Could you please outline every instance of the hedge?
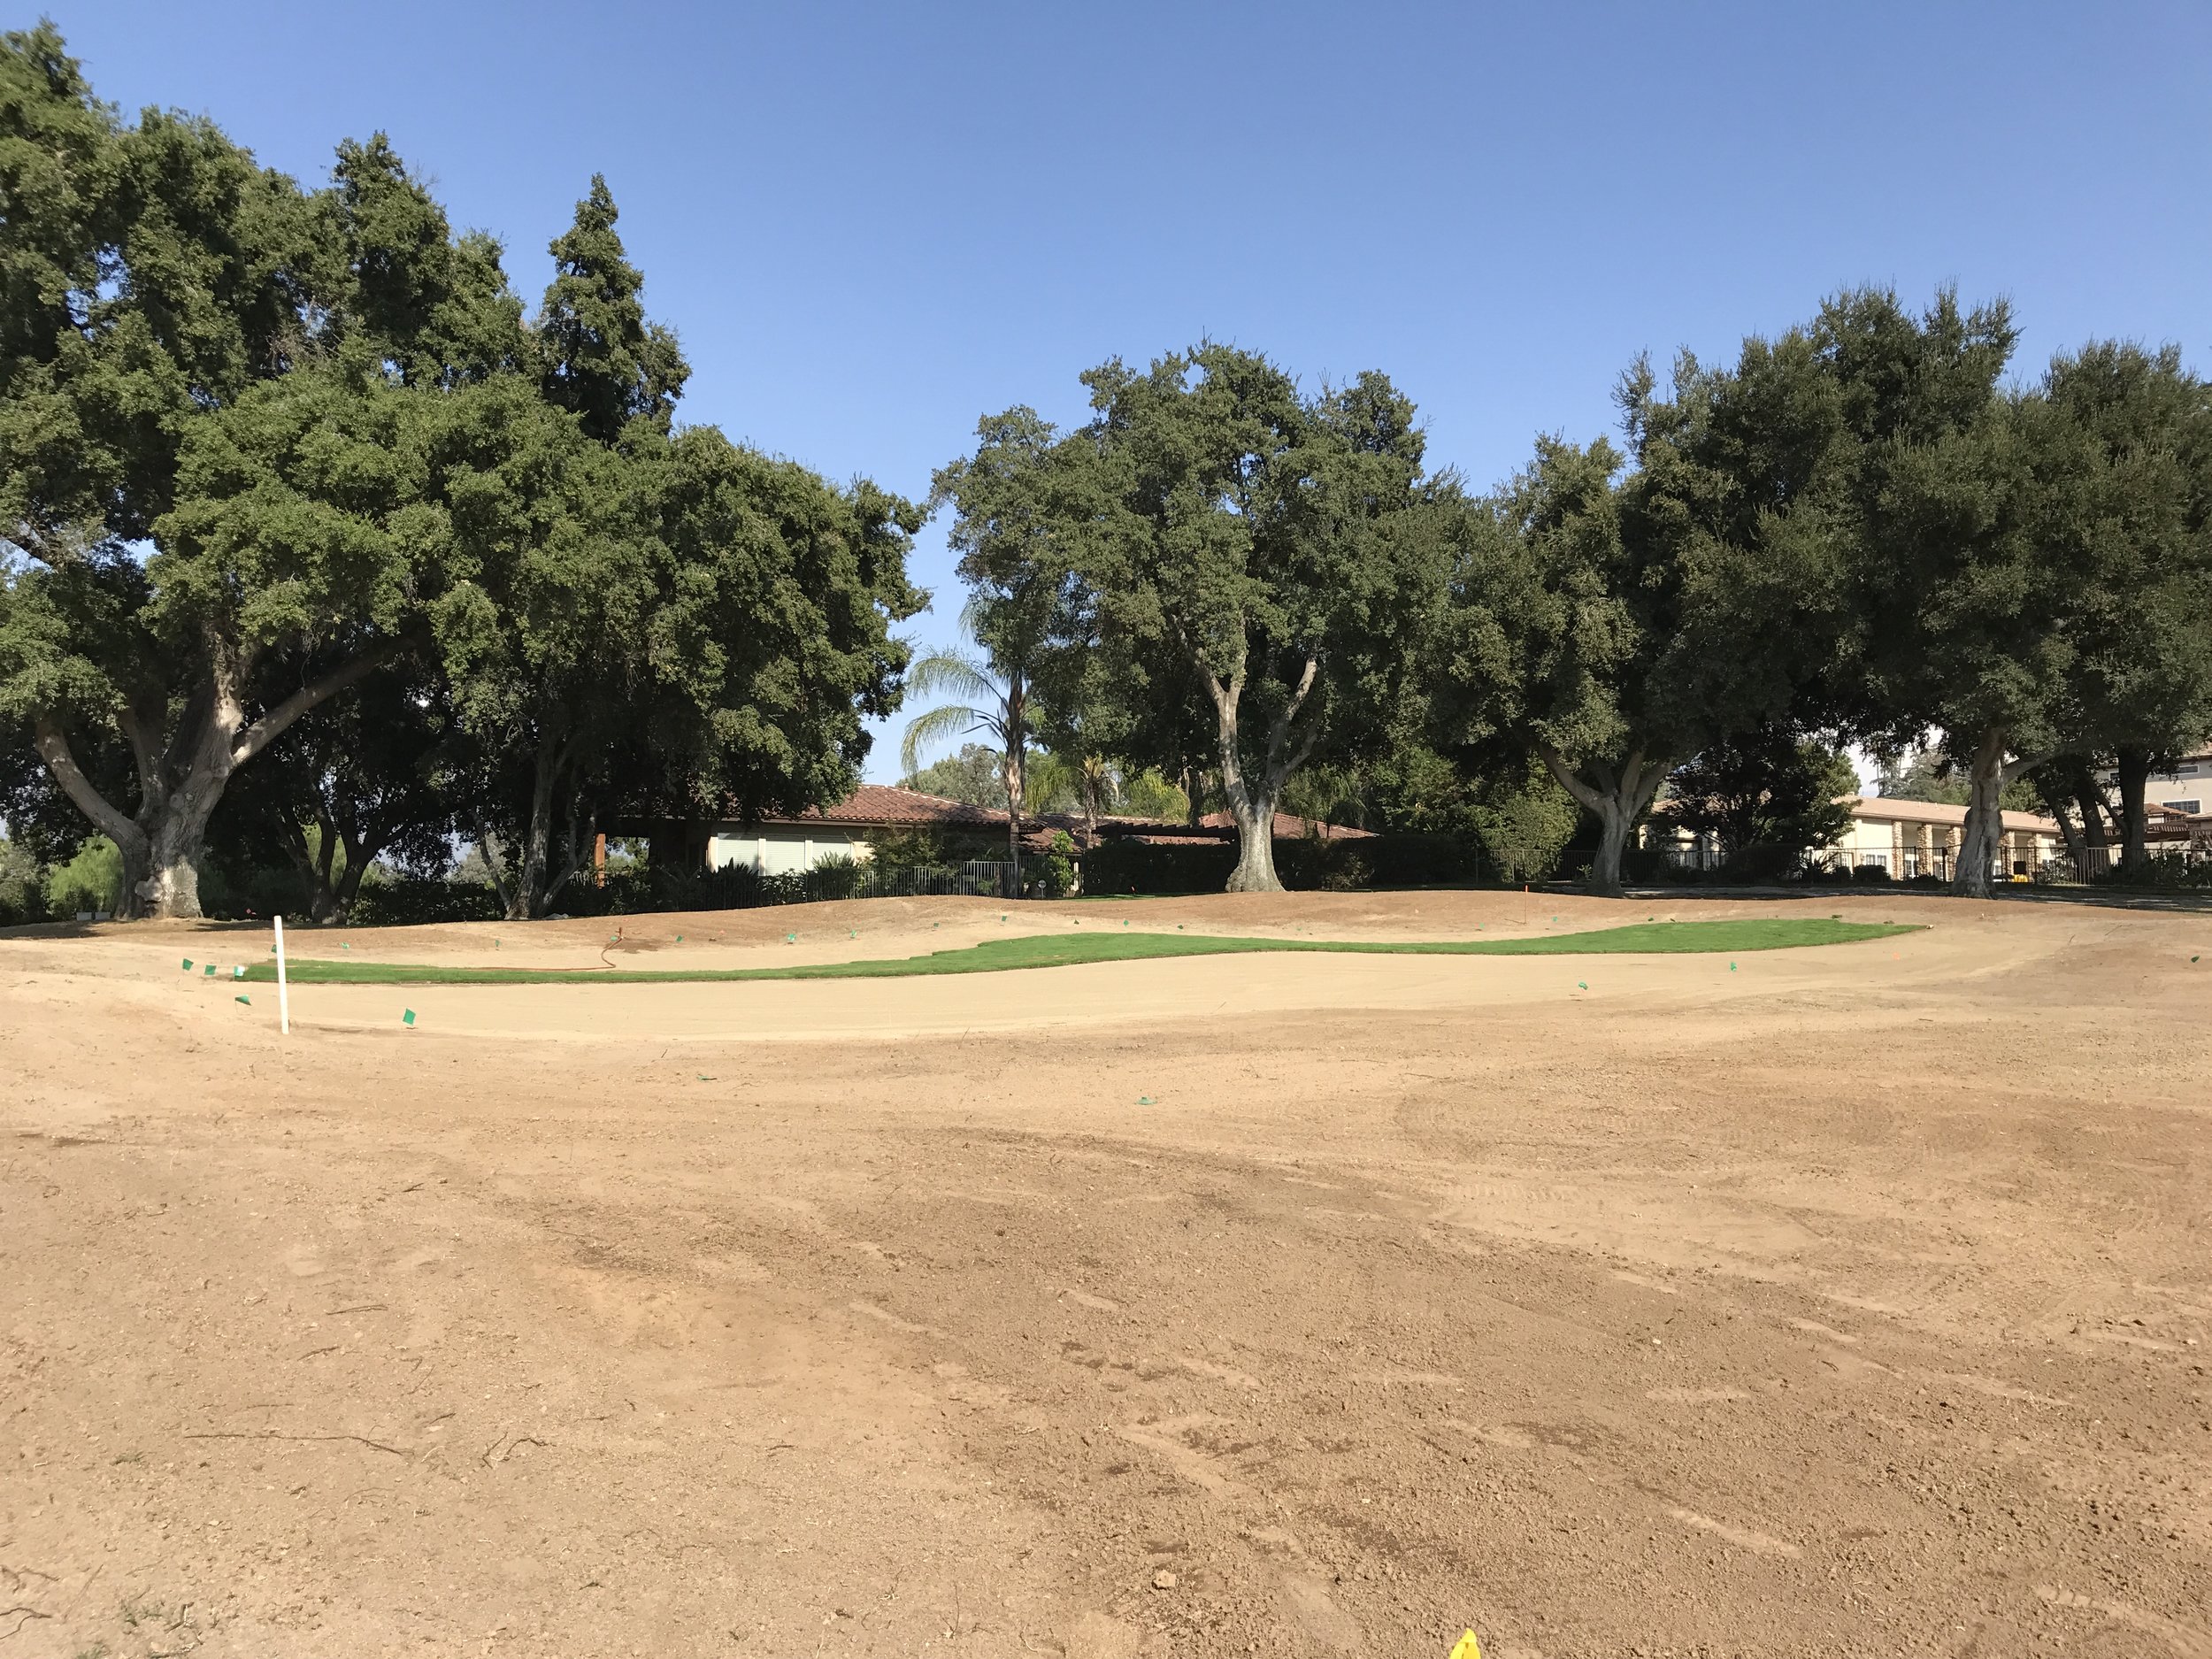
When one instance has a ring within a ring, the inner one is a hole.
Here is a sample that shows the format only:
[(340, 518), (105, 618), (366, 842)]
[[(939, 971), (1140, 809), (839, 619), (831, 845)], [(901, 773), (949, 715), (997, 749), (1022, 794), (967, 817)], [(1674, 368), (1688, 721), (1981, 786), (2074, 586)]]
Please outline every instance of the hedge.
[[(1485, 873), (1482, 857), (1472, 843), (1450, 835), (1402, 833), (1354, 839), (1278, 838), (1273, 848), (1277, 871), (1285, 886), (1292, 890), (1394, 888), (1472, 881)], [(1234, 843), (1164, 844), (1112, 839), (1080, 856), (1082, 892), (1094, 896), (1150, 894), (1190, 894), (1223, 891), (1237, 860)]]

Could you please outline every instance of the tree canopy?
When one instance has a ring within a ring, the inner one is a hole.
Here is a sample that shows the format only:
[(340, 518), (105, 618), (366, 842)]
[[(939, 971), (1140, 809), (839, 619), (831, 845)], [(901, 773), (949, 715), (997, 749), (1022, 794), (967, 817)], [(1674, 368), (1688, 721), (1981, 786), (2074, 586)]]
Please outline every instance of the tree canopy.
[(1133, 734), (1151, 740), (1147, 759), (1171, 768), (1199, 711), (1240, 845), (1231, 890), (1273, 889), (1272, 820), (1286, 782), (1302, 765), (1351, 747), (1386, 722), (1411, 678), (1439, 590), (1436, 497), (1445, 486), (1423, 471), (1425, 441), (1410, 403), (1378, 373), (1310, 394), (1263, 356), (1207, 343), (1157, 359), (1142, 373), (1116, 360), (1087, 373), (1094, 419), (1071, 439), (1074, 570), (1089, 598), (1101, 647), (1112, 654)]
[[(50, 24), (0, 36), (0, 794), (12, 838), (59, 864), (96, 832), (112, 841), (127, 913), (196, 915), (211, 836), (296, 868), (319, 913), (337, 913), (378, 858), (427, 864), (472, 841), (511, 917), (541, 916), (572, 894), (602, 831), (797, 811), (841, 797), (910, 687), (968, 692), (912, 728), (918, 741), (988, 728), (1014, 856), (1033, 784), (1097, 817), (1118, 795), (1234, 820), (1233, 889), (1271, 889), (1278, 808), (1480, 840), (1498, 869), (1533, 873), (1592, 838), (1591, 884), (1610, 893), (1661, 787), (1675, 818), (1779, 872), (1833, 832), (1842, 741), (1884, 758), (1898, 787), (1956, 794), (1968, 808), (1955, 886), (1987, 892), (2005, 806), (2041, 802), (2086, 870), (2115, 837), (2131, 869), (2147, 863), (2147, 780), (2212, 735), (2212, 393), (2174, 348), (2094, 340), (2021, 379), (2008, 307), (1845, 288), (1798, 326), (1661, 376), (1638, 357), (1618, 384), (1619, 434), (1543, 434), (1524, 469), (1484, 493), (1433, 461), (1412, 399), (1380, 371), (1315, 384), (1256, 351), (1212, 342), (1081, 374), (1088, 416), (1064, 430), (1024, 403), (986, 417), (920, 505), (860, 478), (841, 485), (678, 418), (692, 371), (624, 243), (614, 192), (595, 174), (549, 247), (553, 278), (533, 308), (513, 291), (495, 236), (458, 227), (383, 134), (337, 142), (327, 179), (305, 183), (263, 165), (207, 118), (102, 103)], [(906, 569), (914, 535), (944, 509), (977, 656), (915, 655), (896, 630), (926, 603)]]
[[(192, 916), (208, 828), (234, 772), (371, 676), (404, 667), (470, 787), (459, 829), (499, 848), (512, 914), (538, 914), (584, 856), (579, 830), (606, 812), (745, 812), (834, 800), (858, 776), (867, 718), (895, 707), (906, 652), (889, 630), (922, 603), (904, 569), (921, 510), (862, 480), (845, 489), (672, 419), (688, 371), (670, 330), (649, 319), (601, 178), (551, 248), (557, 272), (534, 321), (526, 324), (491, 236), (460, 233), (381, 134), (339, 145), (329, 184), (313, 191), (261, 166), (207, 120), (150, 111), (132, 125), (96, 100), (50, 26), (0, 44), (0, 723), (41, 757), (45, 779), (120, 849), (127, 907)], [(327, 814), (336, 775), (326, 770), (292, 810)]]

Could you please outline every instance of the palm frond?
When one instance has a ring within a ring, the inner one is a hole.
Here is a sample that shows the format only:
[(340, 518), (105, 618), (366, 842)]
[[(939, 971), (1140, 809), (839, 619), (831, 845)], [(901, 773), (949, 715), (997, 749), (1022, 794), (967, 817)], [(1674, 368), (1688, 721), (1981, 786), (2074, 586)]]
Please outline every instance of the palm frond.
[(998, 726), (987, 710), (958, 704), (944, 704), (916, 716), (908, 725), (902, 739), (901, 763), (903, 773), (910, 777), (918, 770), (922, 752), (949, 741), (981, 730), (997, 733)]
[(956, 650), (937, 649), (920, 656), (908, 668), (905, 678), (906, 692), (918, 699), (943, 693), (982, 706), (1003, 703), (1005, 694), (979, 659)]

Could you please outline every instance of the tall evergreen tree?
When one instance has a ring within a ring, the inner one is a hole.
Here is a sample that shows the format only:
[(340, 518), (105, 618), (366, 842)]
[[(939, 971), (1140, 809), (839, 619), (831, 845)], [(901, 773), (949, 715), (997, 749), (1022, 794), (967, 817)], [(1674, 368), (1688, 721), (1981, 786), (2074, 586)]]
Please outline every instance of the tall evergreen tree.
[(629, 261), (616, 227), (619, 213), (603, 176), (595, 175), (588, 196), (578, 204), (572, 227), (549, 245), (557, 273), (545, 295), (535, 328), (541, 373), (549, 400), (579, 416), (586, 433), (600, 443), (614, 443), (632, 419), (646, 419), (664, 434), (689, 372), (672, 332), (646, 318), (642, 302), (643, 277)]

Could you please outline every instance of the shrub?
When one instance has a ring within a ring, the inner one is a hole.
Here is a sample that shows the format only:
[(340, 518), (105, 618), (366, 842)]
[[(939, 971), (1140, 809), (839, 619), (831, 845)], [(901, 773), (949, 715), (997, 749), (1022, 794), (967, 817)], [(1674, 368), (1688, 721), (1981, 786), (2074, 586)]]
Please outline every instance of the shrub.
[(1074, 845), (1071, 836), (1064, 831), (1055, 833), (1048, 853), (1037, 864), (1032, 885), (1035, 896), (1045, 898), (1060, 898), (1071, 892), (1074, 885)]
[[(1279, 838), (1273, 846), (1277, 870), (1286, 887), (1294, 890), (1358, 890), (1406, 887), (1468, 881), (1481, 876), (1486, 862), (1477, 843), (1469, 839), (1443, 833), (1393, 833), (1357, 839)], [(1110, 839), (1081, 857), (1082, 887), (1087, 895), (1180, 894), (1223, 891), (1236, 861), (1237, 849), (1232, 842), (1151, 843)]]
[(122, 883), (121, 856), (114, 843), (104, 835), (88, 839), (67, 863), (52, 867), (46, 876), (44, 902), (49, 914), (65, 919), (83, 911), (113, 911), (120, 894)]
[(499, 920), (504, 913), (495, 889), (488, 885), (465, 880), (373, 875), (366, 876), (349, 914), (349, 923), (363, 926), (399, 926), (454, 921)]
[(1863, 864), (1851, 870), (1850, 880), (1855, 884), (1888, 884), (1892, 879), (1891, 872), (1884, 864)]
[(2212, 850), (2198, 843), (2193, 847), (2193, 856), (2154, 853), (2142, 865), (2131, 868), (2116, 864), (2108, 871), (2090, 878), (2094, 885), (2173, 890), (2190, 890), (2212, 887)]
[(1082, 856), (1081, 868), (1083, 891), (1089, 895), (1219, 892), (1224, 889), (1236, 861), (1235, 849), (1224, 843), (1150, 844), (1126, 838), (1105, 841)]
[(803, 899), (807, 902), (823, 902), (853, 898), (861, 889), (865, 872), (858, 863), (849, 856), (831, 855), (824, 857), (800, 876)]

